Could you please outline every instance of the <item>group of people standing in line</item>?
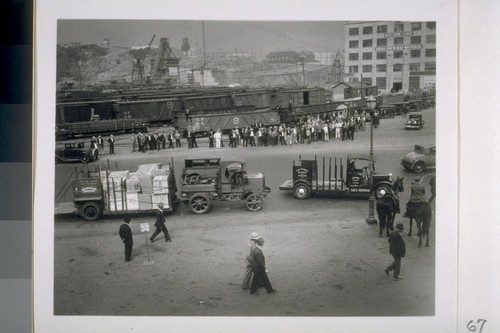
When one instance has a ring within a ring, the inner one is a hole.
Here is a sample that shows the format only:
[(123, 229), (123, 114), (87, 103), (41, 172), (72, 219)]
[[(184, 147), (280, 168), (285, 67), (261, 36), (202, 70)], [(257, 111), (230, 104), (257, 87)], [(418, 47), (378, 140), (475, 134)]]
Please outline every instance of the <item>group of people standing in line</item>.
[[(354, 140), (354, 132), (366, 129), (366, 117), (364, 113), (355, 111), (352, 116), (348, 117), (319, 115), (317, 116), (306, 116), (297, 123), (289, 124), (283, 124), (272, 126), (266, 126), (262, 123), (252, 123), (249, 127), (235, 128), (228, 132), (229, 147), (234, 148), (241, 146), (245, 147), (252, 146), (267, 146), (301, 144), (308, 144), (321, 141), (327, 142), (334, 139), (345, 140)], [(220, 148), (224, 147), (223, 136), (221, 130), (217, 129), (216, 131), (210, 130), (208, 134), (209, 138), (209, 148)]]

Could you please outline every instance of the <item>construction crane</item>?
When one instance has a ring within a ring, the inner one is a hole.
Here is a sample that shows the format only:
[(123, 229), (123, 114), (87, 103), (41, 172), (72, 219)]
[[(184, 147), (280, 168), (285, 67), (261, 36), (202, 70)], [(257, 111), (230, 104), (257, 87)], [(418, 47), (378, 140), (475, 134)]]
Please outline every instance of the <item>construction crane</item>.
[(151, 46), (155, 38), (154, 34), (147, 47), (134, 48), (129, 51), (129, 53), (135, 60), (132, 67), (132, 76), (131, 80), (133, 81), (139, 79), (141, 84), (143, 83), (144, 73), (144, 60), (148, 54), (151, 48)]
[[(170, 73), (169, 68), (173, 67), (177, 68), (177, 76), (180, 75), (179, 70), (180, 59), (177, 57), (170, 47), (168, 38), (161, 38), (160, 43), (156, 57), (151, 74), (151, 79), (156, 82), (166, 80), (167, 82), (171, 79), (169, 73)], [(180, 78), (178, 77), (177, 80)]]
[(340, 50), (338, 50), (329, 72), (327, 82), (330, 83), (336, 83), (343, 82), (345, 73), (344, 74), (343, 66), (341, 62), (341, 55)]

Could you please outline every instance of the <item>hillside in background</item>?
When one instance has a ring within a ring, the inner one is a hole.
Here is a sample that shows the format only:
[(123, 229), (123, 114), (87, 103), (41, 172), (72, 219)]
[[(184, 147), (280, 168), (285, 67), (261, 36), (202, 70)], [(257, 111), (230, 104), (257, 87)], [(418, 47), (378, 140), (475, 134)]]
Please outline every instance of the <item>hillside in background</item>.
[[(270, 86), (295, 86), (304, 85), (301, 64), (285, 63), (271, 63), (264, 61), (259, 61), (254, 57), (243, 55), (218, 54), (207, 56), (205, 69), (202, 76), (201, 68), (203, 60), (201, 56), (191, 55), (184, 56), (180, 50), (174, 50), (176, 55), (181, 58), (180, 67), (180, 84), (188, 84), (188, 73), (193, 74), (196, 85), (211, 86), (215, 85)], [(132, 70), (135, 59), (129, 54), (130, 48), (118, 47), (85, 49), (81, 45), (79, 53), (76, 46), (58, 46), (57, 72), (58, 83), (66, 82), (72, 83), (74, 88), (85, 87), (105, 86), (117, 84), (129, 84), (132, 80)], [(327, 87), (332, 85), (327, 83), (330, 66), (314, 62), (304, 64), (305, 80), (307, 86)], [(151, 71), (158, 49), (151, 49), (142, 61), (144, 68), (144, 79)]]

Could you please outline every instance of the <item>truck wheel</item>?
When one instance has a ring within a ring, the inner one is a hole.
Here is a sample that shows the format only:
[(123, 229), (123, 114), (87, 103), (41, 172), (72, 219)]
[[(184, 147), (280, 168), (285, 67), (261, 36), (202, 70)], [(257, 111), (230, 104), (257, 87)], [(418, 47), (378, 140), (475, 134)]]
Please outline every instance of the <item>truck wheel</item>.
[(414, 172), (419, 173), (423, 172), (425, 169), (425, 164), (422, 162), (418, 162), (414, 164), (413, 170)]
[(192, 213), (197, 214), (203, 214), (207, 213), (210, 209), (211, 208), (211, 204), (210, 200), (207, 195), (199, 193), (197, 193), (192, 196), (189, 201), (189, 205)]
[(252, 194), (247, 197), (246, 204), (247, 209), (251, 211), (258, 211), (262, 208), (263, 204), (263, 201), (261, 196), (260, 195)]
[(93, 202), (86, 202), (81, 208), (80, 210), (80, 214), (84, 220), (89, 221), (95, 221), (99, 219), (101, 217), (102, 213), (100, 206), (97, 203)]
[(381, 184), (381, 185), (376, 186), (374, 190), (374, 196), (376, 200), (377, 200), (384, 196), (385, 194), (390, 192), (390, 190), (389, 186), (385, 184)]
[(388, 112), (388, 116), (390, 119), (394, 118), (395, 115), (394, 112), (390, 112), (389, 114)]
[(80, 157), (80, 162), (85, 163), (91, 162), (90, 161), (91, 159), (89, 155), (85, 154), (82, 154)]
[(311, 193), (311, 189), (308, 185), (301, 183), (297, 184), (296, 184), (293, 189), (294, 196), (298, 199), (307, 199), (310, 197)]

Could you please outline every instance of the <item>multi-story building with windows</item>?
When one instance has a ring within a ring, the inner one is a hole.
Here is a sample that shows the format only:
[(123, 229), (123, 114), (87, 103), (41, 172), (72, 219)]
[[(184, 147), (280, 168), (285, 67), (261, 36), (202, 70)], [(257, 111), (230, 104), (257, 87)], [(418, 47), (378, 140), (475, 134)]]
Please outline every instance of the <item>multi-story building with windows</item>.
[(376, 85), (381, 92), (401, 91), (406, 92), (416, 89), (434, 88), (436, 72), (436, 22), (366, 22), (349, 22), (345, 24), (345, 72), (350, 81), (361, 81), (368, 85)]

